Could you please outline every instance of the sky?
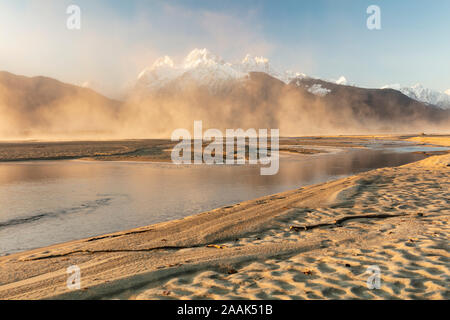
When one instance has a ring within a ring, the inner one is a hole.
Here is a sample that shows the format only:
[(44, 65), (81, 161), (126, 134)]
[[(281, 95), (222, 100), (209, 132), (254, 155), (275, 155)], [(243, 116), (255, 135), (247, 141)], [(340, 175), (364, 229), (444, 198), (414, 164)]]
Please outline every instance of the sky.
[[(194, 48), (205, 48), (231, 62), (239, 61), (248, 53), (268, 58), (276, 69), (298, 71), (314, 77), (326, 79), (337, 79), (342, 76), (355, 85), (378, 88), (385, 85), (398, 83), (407, 86), (418, 83), (442, 92), (450, 88), (450, 0), (317, 0), (313, 1), (291, 0), (185, 0), (181, 1), (155, 0), (0, 0), (0, 70), (30, 76), (42, 75), (79, 85), (88, 82), (104, 94), (114, 96), (132, 85), (140, 71), (149, 66), (160, 56), (168, 55), (179, 62)], [(81, 8), (81, 30), (70, 30), (65, 26), (69, 16), (66, 12), (68, 6), (74, 4)], [(378, 5), (381, 10), (381, 30), (368, 30), (366, 23), (369, 16), (366, 11), (370, 5)]]

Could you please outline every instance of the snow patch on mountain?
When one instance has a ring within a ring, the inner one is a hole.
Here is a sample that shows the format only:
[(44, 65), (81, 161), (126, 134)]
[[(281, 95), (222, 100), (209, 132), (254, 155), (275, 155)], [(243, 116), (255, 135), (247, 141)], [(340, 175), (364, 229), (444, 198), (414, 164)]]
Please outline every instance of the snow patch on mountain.
[(146, 86), (151, 87), (161, 87), (168, 83), (183, 73), (180, 68), (176, 67), (172, 59), (168, 56), (164, 56), (156, 60), (150, 68), (146, 68), (139, 74), (138, 78), (138, 82)]
[(387, 88), (396, 90), (415, 100), (429, 104), (435, 105), (441, 108), (446, 109), (450, 109), (450, 96), (448, 93), (444, 93), (427, 88), (423, 87), (421, 84), (417, 84), (411, 87), (404, 87), (399, 84), (393, 84), (387, 85), (382, 87), (381, 89), (385, 89)]
[(343, 76), (342, 76), (337, 80), (335, 82), (336, 84), (341, 85), (347, 85), (348, 83), (347, 79)]
[(297, 81), (300, 80), (304, 79), (309, 78), (306, 74), (297, 72), (294, 72), (290, 70), (286, 70), (288, 71), (285, 71), (283, 76), (282, 76), (280, 80), (281, 80), (287, 84), (296, 79)]
[(310, 82), (315, 80), (311, 78), (308, 78), (306, 82), (302, 81), (302, 80), (306, 78), (297, 77), (299, 78), (293, 80), (295, 80), (296, 81), (290, 82), (298, 87), (301, 87), (307, 90), (308, 92), (317, 96), (323, 97), (330, 93), (333, 90), (324, 87), (323, 88), (321, 83), (316, 83), (310, 84)]
[(327, 94), (331, 92), (331, 90), (326, 88), (324, 88), (320, 85), (322, 84), (314, 84), (310, 87), (309, 87), (307, 91), (315, 95), (320, 96), (322, 97), (327, 95)]

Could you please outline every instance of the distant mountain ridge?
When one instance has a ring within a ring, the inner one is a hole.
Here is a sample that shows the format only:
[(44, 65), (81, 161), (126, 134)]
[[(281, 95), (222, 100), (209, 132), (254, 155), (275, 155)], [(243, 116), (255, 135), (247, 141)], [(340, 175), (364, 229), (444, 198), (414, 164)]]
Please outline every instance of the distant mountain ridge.
[(0, 70), (0, 138), (5, 136), (13, 138), (19, 137), (40, 136), (70, 135), (76, 132), (110, 132), (107, 125), (104, 121), (105, 118), (112, 118), (120, 112), (121, 102), (107, 98), (93, 90), (61, 82), (51, 78), (39, 76), (35, 77), (29, 77), (17, 75)]
[[(249, 72), (245, 78), (228, 79), (213, 87), (208, 83), (186, 80), (185, 75), (175, 79), (163, 87), (156, 90), (138, 90), (134, 104), (150, 107), (158, 116), (169, 111), (185, 124), (201, 118), (210, 127), (222, 129), (243, 127), (264, 128), (279, 128), (284, 135), (318, 135), (335, 133), (355, 134), (363, 132), (416, 132), (444, 130), (450, 128), (450, 111), (422, 103), (410, 98), (398, 91), (390, 89), (369, 89), (335, 83), (303, 76), (292, 79), (287, 83), (264, 72)], [(166, 124), (162, 122), (158, 129), (163, 131)]]
[(411, 98), (419, 101), (437, 106), (444, 109), (450, 109), (450, 89), (446, 90), (444, 93), (434, 90), (426, 88), (420, 84), (415, 85), (410, 87), (403, 87), (398, 84), (388, 85), (381, 88), (384, 89), (388, 88), (392, 89), (397, 90), (401, 92)]
[[(219, 56), (212, 53), (204, 47), (203, 49), (194, 49), (187, 55), (181, 64), (176, 64), (170, 57), (166, 56), (157, 59), (152, 66), (145, 69), (138, 76), (137, 86), (142, 89), (157, 90), (172, 86), (176, 86), (182, 90), (186, 86), (190, 86), (194, 81), (198, 85), (203, 85), (214, 91), (220, 90), (221, 87), (228, 86), (228, 81), (240, 80), (244, 80), (248, 78), (250, 72), (263, 72), (287, 84), (296, 79), (311, 78), (304, 73), (289, 71), (279, 71), (272, 67), (268, 59), (261, 56), (260, 57), (247, 54), (242, 61), (235, 63), (227, 62)], [(399, 85), (389, 85), (381, 88), (384, 89), (390, 88), (398, 91), (417, 101), (434, 105), (446, 109), (450, 109), (450, 88), (446, 94), (437, 91), (425, 88), (419, 84), (412, 87), (402, 87)], [(310, 92), (317, 95), (324, 96), (329, 92), (318, 85), (310, 87)], [(328, 81), (340, 85), (348, 85), (349, 83), (345, 76), (341, 76), (338, 80)]]
[[(450, 131), (450, 110), (446, 110), (414, 100), (396, 90), (390, 89), (369, 89), (346, 85), (312, 78), (301, 74), (287, 82), (271, 69), (264, 58), (252, 59), (248, 56), (239, 69), (222, 62), (219, 58), (202, 53), (187, 60), (181, 71), (171, 67), (172, 63), (167, 57), (161, 60), (135, 89), (123, 102), (107, 98), (90, 89), (72, 85), (44, 77), (23, 77), (0, 71), (0, 138), (70, 139), (74, 137), (92, 139), (99, 138), (168, 138), (176, 128), (190, 128), (195, 120), (202, 120), (205, 128), (279, 128), (281, 134), (286, 136), (376, 133), (406, 133)], [(159, 71), (167, 68), (176, 73), (174, 78), (165, 73), (154, 74), (155, 69)], [(159, 82), (165, 80), (164, 85), (152, 88), (147, 80)], [(248, 71), (259, 67), (274, 74)]]

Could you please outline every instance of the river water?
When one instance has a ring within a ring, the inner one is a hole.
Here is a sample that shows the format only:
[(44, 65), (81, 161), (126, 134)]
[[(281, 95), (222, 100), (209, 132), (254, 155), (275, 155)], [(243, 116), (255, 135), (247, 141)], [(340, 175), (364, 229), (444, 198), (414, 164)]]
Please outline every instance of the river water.
[(38, 161), (7, 163), (0, 163), (0, 255), (7, 254), (68, 241), (181, 218), (204, 211), (271, 194), (346, 176), (376, 168), (400, 165), (422, 159), (423, 155), (406, 152), (400, 148), (378, 148), (372, 149), (349, 149), (344, 152), (310, 156), (284, 155), (280, 157), (280, 168), (278, 174), (273, 176), (260, 176), (260, 167), (248, 165), (233, 166), (219, 165), (187, 165), (179, 166), (172, 164), (128, 162), (102, 162), (69, 160), (59, 161)]

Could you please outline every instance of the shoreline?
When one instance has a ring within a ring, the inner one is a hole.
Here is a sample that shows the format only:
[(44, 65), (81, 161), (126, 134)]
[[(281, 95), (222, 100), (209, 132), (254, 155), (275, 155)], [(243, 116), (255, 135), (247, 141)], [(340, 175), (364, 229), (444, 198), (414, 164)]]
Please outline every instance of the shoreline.
[[(59, 236), (53, 237), (53, 229), (49, 229), (45, 228), (45, 222), (36, 230), (31, 230), (35, 234), (34, 241), (22, 242), (14, 244), (15, 240), (12, 233), (9, 232), (11, 238), (6, 234), (1, 256), (22, 252), (52, 245), (101, 235), (149, 225), (161, 222), (168, 221), (160, 212), (166, 212), (154, 208), (142, 207), (139, 212), (145, 215), (146, 220), (136, 220), (136, 223), (130, 224), (124, 224), (117, 220), (115, 224), (111, 224), (108, 220), (110, 215), (119, 217), (123, 214), (119, 211), (114, 211), (116, 207), (110, 207), (110, 209), (104, 210), (101, 218), (109, 227), (97, 226), (97, 228), (90, 228), (91, 232), (84, 232), (83, 225), (90, 226), (89, 222), (92, 216), (76, 220), (72, 220), (73, 225), (79, 225), (81, 229), (79, 232), (76, 227), (64, 235), (59, 232)], [(375, 167), (369, 167), (361, 166), (362, 170), (354, 168), (345, 172), (337, 172), (342, 170), (337, 168), (337, 171), (326, 173), (320, 170), (305, 179), (309, 181), (301, 180), (292, 182), (287, 185), (276, 185), (276, 189), (250, 193), (243, 196), (236, 195), (232, 197), (228, 196), (226, 201), (221, 199), (220, 193), (213, 194), (202, 200), (196, 210), (190, 210), (187, 208), (172, 215), (171, 220), (177, 219), (214, 209), (235, 205), (240, 202), (250, 200), (280, 192), (292, 190), (294, 188), (303, 187), (347, 177), (358, 173), (367, 171), (378, 168), (402, 165), (423, 159), (426, 156), (420, 155), (408, 160), (402, 161), (394, 160), (392, 164), (384, 163), (380, 163)], [(165, 164), (157, 163), (129, 161), (98, 161), (67, 160), (59, 162), (55, 161), (45, 162), (22, 162), (18, 164), (21, 169), (23, 165), (27, 169), (30, 165), (38, 171), (41, 165), (53, 171), (53, 165), (56, 168), (73, 168), (83, 168), (86, 166), (91, 169), (96, 168), (106, 168), (119, 166), (130, 174), (135, 166), (149, 168), (165, 170), (170, 167), (175, 169), (172, 163)], [(362, 151), (354, 148), (345, 151), (341, 149), (343, 159), (336, 161), (333, 153), (322, 153), (315, 156), (281, 154), (279, 159), (289, 167), (306, 167), (313, 165), (318, 168), (322, 168), (321, 162), (326, 164), (330, 167), (344, 165), (348, 159), (361, 159), (371, 164), (370, 156), (361, 157), (367, 151)], [(212, 169), (214, 174), (215, 168), (211, 168), (207, 164), (195, 165), (187, 165), (176, 165), (177, 170), (190, 169), (191, 174), (196, 172), (199, 174), (205, 170)], [(246, 165), (233, 165), (241, 168), (235, 168), (238, 170), (248, 170), (252, 167), (258, 168), (258, 165), (244, 164)], [(367, 150), (368, 152), (372, 152), (379, 157), (383, 157), (383, 162), (390, 162), (383, 153)], [(10, 220), (13, 224), (17, 223), (12, 216), (9, 220), (4, 222), (3, 226), (7, 228)], [(33, 221), (35, 216), (26, 215), (20, 220), (28, 220)], [(126, 218), (134, 217), (139, 214), (135, 212), (130, 212)], [(45, 194), (52, 194), (59, 191), (50, 189)], [(159, 201), (160, 197), (164, 197), (163, 194), (156, 198), (150, 194), (155, 201)], [(15, 202), (5, 207), (14, 208)], [(52, 215), (52, 210), (44, 210), (44, 213), (48, 211), (50, 216)], [(26, 237), (26, 231), (19, 231), (20, 229), (16, 232), (25, 232), (23, 236)], [(151, 207), (154, 202), (147, 202)], [(4, 172), (8, 172), (8, 168), (4, 168)], [(39, 236), (39, 232), (43, 232), (42, 236)], [(21, 239), (20, 233), (17, 242)], [(281, 178), (287, 174), (282, 173)], [(395, 152), (393, 157), (398, 157)], [(168, 201), (173, 201), (169, 196)], [(179, 184), (175, 181), (175, 187)], [(225, 164), (220, 167), (226, 166), (231, 167)], [(299, 172), (303, 175), (303, 170)], [(59, 230), (55, 230), (57, 235)], [(323, 173), (320, 177), (316, 174), (322, 174)], [(21, 210), (20, 206), (16, 209)], [(60, 218), (64, 219), (62, 214)], [(214, 205), (207, 205), (209, 203)]]
[[(79, 160), (94, 161), (98, 160), (113, 161), (134, 161), (171, 162), (170, 152), (168, 151), (177, 143), (170, 140), (158, 139), (141, 139), (143, 140), (78, 141), (58, 141), (42, 142), (34, 141), (9, 143), (0, 141), (0, 163), (53, 160), (51, 161), (66, 160)], [(316, 153), (322, 153), (327, 147), (332, 148), (364, 148), (363, 144), (377, 137), (346, 137), (332, 136), (330, 137), (280, 138), (280, 149), (297, 149), (295, 153), (301, 155), (305, 154), (310, 155)], [(402, 137), (398, 136), (390, 138), (402, 140)], [(299, 152), (302, 147), (304, 152)], [(292, 146), (296, 146), (300, 148), (292, 148)], [(314, 149), (315, 145), (319, 149)]]
[[(416, 176), (420, 170), (432, 175), (439, 173), (448, 179), (450, 155), (442, 155), (429, 158), (399, 167), (378, 169), (345, 178), (264, 197), (217, 209), (181, 219), (106, 235), (73, 241), (66, 243), (0, 257), (0, 265), (4, 271), (0, 277), (0, 299), (10, 299), (73, 298), (77, 299), (114, 297), (127, 298), (172, 298), (160, 292), (161, 286), (167, 286), (167, 282), (199, 274), (203, 278), (211, 272), (231, 277), (237, 275), (242, 277), (249, 272), (244, 269), (256, 264), (262, 265), (257, 272), (264, 274), (267, 262), (282, 257), (278, 263), (287, 263), (292, 257), (314, 255), (334, 249), (350, 247), (358, 242), (348, 229), (340, 235), (346, 228), (341, 227), (338, 235), (326, 227), (298, 233), (289, 228), (299, 223), (303, 225), (352, 215), (349, 211), (356, 195), (366, 188), (371, 189), (376, 184), (389, 188), (389, 184), (384, 181), (388, 176)], [(426, 219), (419, 218), (415, 209), (401, 215), (389, 217), (389, 223), (396, 223), (401, 230), (400, 236), (407, 240), (420, 236), (421, 232), (417, 224)], [(66, 267), (77, 264), (81, 269), (82, 279), (82, 290), (71, 291), (66, 288)], [(363, 224), (363, 234), (358, 234), (360, 247), (374, 239), (365, 238), (364, 234), (372, 234), (371, 223), (384, 225), (386, 219), (355, 218), (358, 224)], [(438, 209), (444, 213), (441, 218), (448, 220), (448, 208)], [(310, 263), (309, 269), (301, 271), (307, 274), (318, 263)], [(179, 289), (161, 290), (181, 293), (183, 285)], [(440, 297), (448, 297), (448, 293), (440, 289)], [(193, 292), (192, 298), (202, 298), (201, 294)], [(331, 215), (323, 210), (336, 210), (335, 215)], [(218, 293), (210, 293), (210, 298), (216, 298)], [(449, 268), (448, 261), (443, 267)], [(173, 292), (171, 297), (178, 298)], [(203, 298), (209, 297), (203, 293)]]
[[(363, 299), (417, 298), (448, 299), (450, 295), (446, 282), (450, 274), (448, 194), (450, 189), (450, 154), (429, 157), (429, 158), (401, 166), (377, 169), (344, 178), (263, 197), (208, 211), (184, 218), (119, 232), (77, 240), (0, 257), (0, 299), (79, 299), (106, 298), (149, 299), (261, 299), (279, 298), (332, 299), (336, 298)], [(378, 292), (365, 288), (364, 272), (368, 264), (379, 264), (385, 277), (386, 288)], [(81, 290), (71, 291), (66, 286), (67, 277), (66, 268), (75, 264), (81, 268)]]

